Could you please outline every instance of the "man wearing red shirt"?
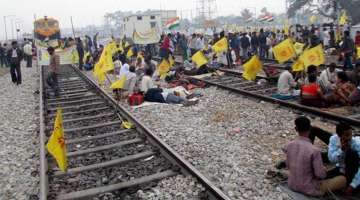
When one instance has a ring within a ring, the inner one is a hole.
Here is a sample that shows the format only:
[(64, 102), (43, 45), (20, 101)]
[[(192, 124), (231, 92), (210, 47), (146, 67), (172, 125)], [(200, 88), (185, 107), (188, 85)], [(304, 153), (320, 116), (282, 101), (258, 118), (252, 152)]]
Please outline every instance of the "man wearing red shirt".
[(162, 44), (160, 48), (160, 56), (161, 58), (165, 58), (168, 59), (169, 53), (170, 49), (169, 51), (170, 45), (170, 40), (171, 34), (168, 34), (163, 40)]

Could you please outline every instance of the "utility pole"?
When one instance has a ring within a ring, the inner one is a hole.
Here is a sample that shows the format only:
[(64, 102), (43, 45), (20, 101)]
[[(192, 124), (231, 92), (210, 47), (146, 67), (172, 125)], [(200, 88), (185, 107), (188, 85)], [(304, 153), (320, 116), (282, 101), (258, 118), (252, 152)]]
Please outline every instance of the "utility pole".
[(14, 32), (14, 19), (11, 19), (11, 27), (12, 39), (16, 38), (15, 37)]
[(73, 22), (72, 16), (70, 17), (72, 28), (72, 30), (74, 38), (75, 40), (76, 35), (75, 37), (75, 32)]
[(5, 38), (6, 42), (8, 40), (7, 29), (7, 23), (6, 19), (9, 17), (14, 17), (14, 15), (6, 15), (8, 16), (3, 16), (4, 20), (4, 24)]

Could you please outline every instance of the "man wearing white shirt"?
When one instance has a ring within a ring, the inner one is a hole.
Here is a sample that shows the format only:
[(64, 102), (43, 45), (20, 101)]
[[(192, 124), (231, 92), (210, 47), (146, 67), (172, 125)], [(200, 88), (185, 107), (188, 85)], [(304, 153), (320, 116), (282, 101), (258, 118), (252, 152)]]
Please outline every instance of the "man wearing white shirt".
[(324, 92), (329, 92), (335, 89), (336, 79), (336, 73), (335, 71), (336, 65), (335, 63), (331, 63), (328, 68), (322, 71), (320, 75), (319, 82)]
[(28, 44), (27, 42), (23, 48), (24, 52), (24, 56), (27, 64), (27, 67), (32, 67), (32, 47), (31, 42), (28, 42)]

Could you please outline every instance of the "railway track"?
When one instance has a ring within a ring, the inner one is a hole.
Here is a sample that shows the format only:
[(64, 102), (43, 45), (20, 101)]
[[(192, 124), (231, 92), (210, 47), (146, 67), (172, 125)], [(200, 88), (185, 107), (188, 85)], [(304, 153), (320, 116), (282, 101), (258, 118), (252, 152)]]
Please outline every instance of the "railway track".
[[(343, 121), (348, 123), (356, 127), (360, 127), (360, 113), (359, 115), (360, 107), (346, 107), (347, 114), (339, 114), (330, 110), (326, 110), (308, 106), (301, 105), (297, 98), (291, 101), (287, 101), (276, 99), (271, 97), (271, 93), (272, 94), (276, 93), (277, 87), (277, 77), (258, 76), (256, 81), (248, 81), (243, 78), (241, 71), (234, 69), (221, 68), (218, 70), (225, 73), (221, 76), (209, 76), (205, 77), (199, 76), (190, 77), (196, 80), (201, 81), (214, 86), (237, 93), (257, 99), (280, 105), (281, 106), (289, 108), (294, 109), (301, 113), (307, 113), (312, 115), (317, 116), (325, 120), (336, 121)], [(283, 69), (283, 66), (276, 64), (274, 60), (268, 60), (270, 59), (264, 61), (264, 66), (267, 66), (274, 67), (279, 70)], [(266, 79), (267, 81), (260, 84), (258, 82), (259, 79)], [(175, 61), (176, 65), (181, 65), (180, 61)], [(154, 60), (160, 61), (160, 58), (156, 57), (155, 56)]]
[(271, 81), (261, 82), (258, 81), (260, 78), (256, 81), (248, 81), (243, 78), (241, 73), (233, 70), (222, 70), (226, 73), (222, 76), (195, 77), (191, 77), (204, 82), (211, 85), (237, 93), (265, 101), (281, 105), (282, 106), (298, 110), (298, 111), (308, 113), (328, 120), (337, 121), (342, 121), (347, 122), (353, 126), (360, 127), (360, 116), (358, 112), (360, 108), (356, 107), (347, 107), (348, 114), (338, 114), (330, 110), (326, 110), (308, 106), (301, 105), (297, 99), (287, 101), (283, 100), (276, 99), (271, 97), (272, 94), (276, 93), (277, 89), (276, 82)]
[[(100, 199), (112, 197), (119, 199), (126, 197), (135, 198), (136, 190), (149, 188), (155, 185), (159, 180), (180, 174), (195, 177), (205, 189), (203, 195), (204, 199), (230, 199), (217, 188), (191, 165), (119, 105), (103, 90), (74, 67), (68, 65), (62, 66), (59, 77), (60, 97), (54, 97), (51, 93), (51, 89), (44, 84), (47, 67), (41, 67), (40, 84), (40, 187), (40, 199)], [(57, 107), (62, 107), (65, 138), (69, 166), (66, 172), (59, 171), (53, 158), (47, 154), (45, 147), (46, 141), (52, 131)], [(134, 124), (136, 128), (130, 129), (121, 128), (121, 123), (124, 119)]]

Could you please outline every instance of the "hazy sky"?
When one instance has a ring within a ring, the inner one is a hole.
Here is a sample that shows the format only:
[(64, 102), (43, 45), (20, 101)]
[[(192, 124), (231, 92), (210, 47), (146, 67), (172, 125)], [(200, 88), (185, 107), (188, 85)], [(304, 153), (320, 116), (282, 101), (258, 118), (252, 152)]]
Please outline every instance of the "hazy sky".
[[(0, 32), (0, 40), (5, 39), (4, 20), (3, 16), (11, 15), (15, 15), (15, 17), (7, 17), (7, 23), (8, 37), (12, 37), (11, 20), (17, 21), (18, 26), (27, 32), (32, 31), (32, 24), (35, 14), (39, 17), (46, 15), (59, 19), (61, 27), (71, 27), (70, 22), (70, 16), (73, 16), (74, 26), (79, 27), (93, 24), (100, 25), (103, 21), (103, 15), (107, 12), (112, 12), (118, 10), (128, 11), (129, 10), (135, 11), (139, 10), (156, 9), (174, 9), (178, 10), (178, 16), (181, 12), (184, 17), (190, 17), (191, 11), (194, 17), (195, 15), (196, 2), (199, 0), (55, 0), (0, 0), (0, 11), (1, 15)], [(280, 13), (285, 11), (285, 0), (217, 0), (216, 2), (218, 15), (239, 14), (242, 9), (247, 8), (258, 13), (262, 7), (266, 6), (270, 12)]]

